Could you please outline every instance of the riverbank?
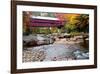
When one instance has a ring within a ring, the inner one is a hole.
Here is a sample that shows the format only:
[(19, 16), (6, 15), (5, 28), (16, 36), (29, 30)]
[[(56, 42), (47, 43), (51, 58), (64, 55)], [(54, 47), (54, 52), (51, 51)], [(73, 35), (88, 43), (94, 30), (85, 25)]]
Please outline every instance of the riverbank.
[[(87, 46), (88, 46), (89, 42), (88, 44), (88, 38), (84, 39), (87, 41), (85, 44), (84, 43), (83, 37), (81, 36), (76, 36), (67, 38), (65, 37), (61, 37), (50, 35), (46, 35), (40, 34), (38, 35), (34, 35), (24, 36), (24, 38), (23, 38), (26, 43), (25, 43), (23, 51), (23, 62), (33, 62), (48, 61), (62, 61), (66, 60), (66, 61), (70, 60), (87, 59), (89, 58), (89, 49), (88, 47), (84, 47)], [(86, 46), (82, 46), (84, 45), (85, 45)]]

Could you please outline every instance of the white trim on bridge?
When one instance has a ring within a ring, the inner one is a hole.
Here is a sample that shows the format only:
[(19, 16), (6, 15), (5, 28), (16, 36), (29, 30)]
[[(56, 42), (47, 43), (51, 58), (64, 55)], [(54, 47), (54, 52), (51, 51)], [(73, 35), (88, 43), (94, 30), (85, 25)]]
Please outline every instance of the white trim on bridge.
[(50, 20), (60, 20), (60, 19), (53, 17), (49, 17), (37, 16), (31, 16), (31, 18), (35, 19), (39, 19)]

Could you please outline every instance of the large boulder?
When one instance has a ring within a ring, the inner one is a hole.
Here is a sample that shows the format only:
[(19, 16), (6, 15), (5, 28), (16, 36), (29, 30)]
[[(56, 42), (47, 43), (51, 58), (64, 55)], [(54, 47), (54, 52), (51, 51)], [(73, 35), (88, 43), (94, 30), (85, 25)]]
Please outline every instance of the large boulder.
[(89, 52), (85, 52), (80, 50), (77, 50), (73, 52), (73, 55), (76, 57), (74, 58), (78, 60), (79, 59), (89, 59)]
[(23, 41), (26, 43), (24, 43), (24, 47), (30, 47), (37, 46), (38, 45), (36, 41), (34, 40), (32, 40), (28, 42)]

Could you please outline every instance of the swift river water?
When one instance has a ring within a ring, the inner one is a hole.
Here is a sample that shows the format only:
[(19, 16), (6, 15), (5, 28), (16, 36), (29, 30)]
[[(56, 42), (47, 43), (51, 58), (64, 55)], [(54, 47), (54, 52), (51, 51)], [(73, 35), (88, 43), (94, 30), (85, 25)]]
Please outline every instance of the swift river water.
[(48, 44), (50, 45), (45, 45), (33, 47), (27, 48), (27, 50), (24, 50), (23, 53), (23, 62), (28, 62), (43, 61), (57, 61), (72, 60), (76, 60), (81, 59), (81, 60), (85, 59), (89, 59), (89, 51), (88, 51), (83, 48), (81, 48), (79, 44)]

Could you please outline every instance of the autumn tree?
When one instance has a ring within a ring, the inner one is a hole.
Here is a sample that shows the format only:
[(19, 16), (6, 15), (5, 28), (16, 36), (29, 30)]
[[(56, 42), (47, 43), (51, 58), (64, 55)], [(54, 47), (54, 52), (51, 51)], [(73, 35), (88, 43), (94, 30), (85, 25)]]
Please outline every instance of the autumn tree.
[(76, 15), (75, 14), (71, 16), (70, 17), (69, 21), (66, 22), (65, 27), (65, 29), (69, 32), (67, 33), (74, 32), (88, 32), (89, 28), (89, 15), (85, 14), (82, 14)]
[(30, 32), (30, 20), (31, 12), (23, 12), (23, 31), (24, 35), (28, 35)]

